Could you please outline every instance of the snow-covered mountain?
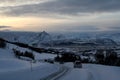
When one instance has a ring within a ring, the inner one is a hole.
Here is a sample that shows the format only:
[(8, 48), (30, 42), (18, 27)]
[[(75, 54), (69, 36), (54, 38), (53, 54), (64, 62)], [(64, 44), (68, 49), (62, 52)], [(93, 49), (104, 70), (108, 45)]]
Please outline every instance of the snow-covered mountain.
[(58, 44), (62, 44), (66, 43), (65, 44), (81, 42), (88, 43), (92, 42), (93, 43), (103, 45), (112, 45), (119, 44), (120, 40), (120, 33), (118, 32), (90, 32), (82, 33), (78, 32), (74, 33), (61, 33), (63, 34), (59, 33), (61, 34), (57, 33), (58, 34), (54, 33), (48, 33), (44, 31), (42, 32), (14, 32), (8, 31), (10, 32), (0, 32), (0, 38), (3, 38), (10, 41), (17, 42), (27, 43), (27, 44), (35, 46), (48, 45)]

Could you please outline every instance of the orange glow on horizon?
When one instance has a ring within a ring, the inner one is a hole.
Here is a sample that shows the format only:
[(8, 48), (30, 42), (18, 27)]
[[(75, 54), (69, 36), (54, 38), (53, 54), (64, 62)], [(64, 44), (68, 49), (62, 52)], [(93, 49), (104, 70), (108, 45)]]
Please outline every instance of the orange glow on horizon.
[(40, 18), (34, 17), (1, 17), (0, 20), (0, 26), (10, 26), (12, 30), (29, 30), (40, 27), (43, 28), (44, 28), (45, 25), (45, 27), (49, 26), (59, 23), (65, 22), (65, 20), (61, 20), (49, 18), (42, 18), (38, 17)]

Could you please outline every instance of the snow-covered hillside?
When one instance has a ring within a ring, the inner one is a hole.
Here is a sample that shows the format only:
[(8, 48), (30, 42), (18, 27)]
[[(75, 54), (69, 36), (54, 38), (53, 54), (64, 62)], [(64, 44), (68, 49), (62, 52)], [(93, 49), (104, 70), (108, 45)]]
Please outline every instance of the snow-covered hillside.
[[(16, 46), (11, 44), (7, 44), (7, 48), (4, 49), (0, 48), (0, 80), (39, 80), (52, 74), (53, 73), (58, 72), (60, 68), (61, 67), (57, 65), (44, 62), (40, 62), (36, 61), (37, 62), (33, 63), (30, 61), (23, 60), (16, 58), (12, 50), (12, 48), (16, 48)], [(35, 53), (34, 51), (33, 55), (34, 54), (36, 58), (35, 59), (37, 60), (46, 59), (54, 57), (54, 55), (42, 54), (39, 55), (39, 53)], [(24, 51), (28, 50), (23, 48), (17, 47), (18, 50), (19, 48), (19, 50), (24, 52)]]

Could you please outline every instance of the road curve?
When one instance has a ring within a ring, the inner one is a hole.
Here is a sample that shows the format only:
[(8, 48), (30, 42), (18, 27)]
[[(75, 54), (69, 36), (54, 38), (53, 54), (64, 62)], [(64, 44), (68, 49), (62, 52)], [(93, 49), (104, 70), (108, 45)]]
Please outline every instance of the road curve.
[(69, 71), (69, 68), (65, 66), (61, 66), (59, 70), (59, 71), (56, 72), (44, 78), (40, 79), (41, 80), (56, 80), (60, 78), (62, 76), (68, 71)]

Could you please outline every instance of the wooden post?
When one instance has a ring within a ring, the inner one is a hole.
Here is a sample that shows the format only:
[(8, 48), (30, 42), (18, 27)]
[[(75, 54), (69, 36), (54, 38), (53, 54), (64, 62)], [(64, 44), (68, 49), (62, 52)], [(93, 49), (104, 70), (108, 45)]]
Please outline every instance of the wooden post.
[(30, 67), (31, 73), (33, 69), (32, 68), (32, 61), (30, 61)]

